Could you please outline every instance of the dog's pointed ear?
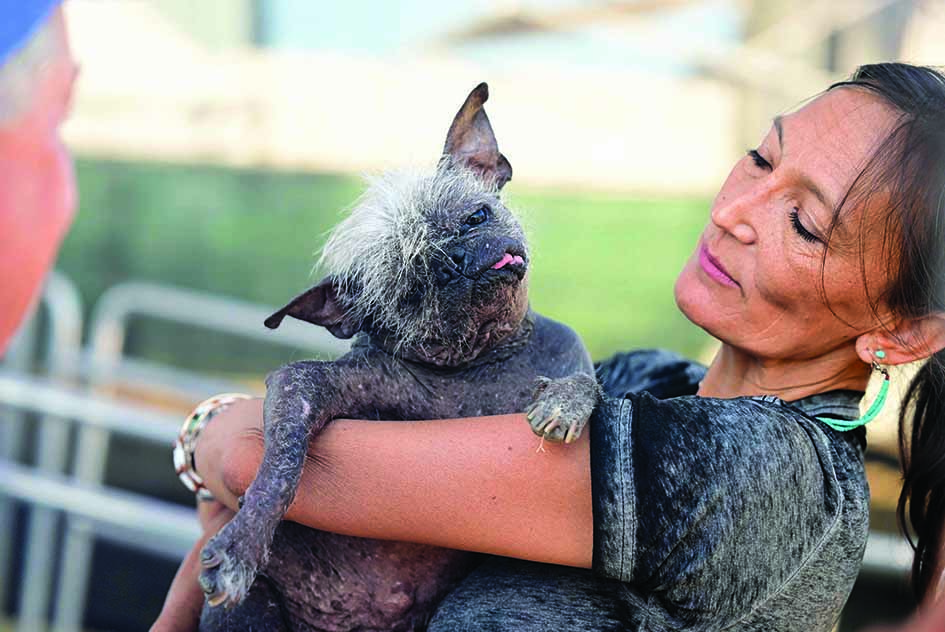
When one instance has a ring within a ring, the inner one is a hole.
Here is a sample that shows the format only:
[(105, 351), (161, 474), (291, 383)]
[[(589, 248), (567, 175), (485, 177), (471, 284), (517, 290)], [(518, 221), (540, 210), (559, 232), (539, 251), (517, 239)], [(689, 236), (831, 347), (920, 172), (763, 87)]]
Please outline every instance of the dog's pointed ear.
[(448, 132), (444, 148), (444, 158), (452, 164), (462, 166), (472, 170), (488, 181), (493, 181), (500, 190), (512, 177), (512, 168), (506, 157), (499, 152), (494, 133), (483, 106), (488, 98), (488, 87), (486, 83), (480, 83), (469, 95), (456, 115)]
[(267, 318), (264, 322), (265, 326), (271, 329), (278, 328), (283, 319), (288, 316), (322, 326), (329, 330), (334, 336), (344, 339), (351, 338), (360, 329), (340, 300), (337, 290), (337, 280), (332, 276), (328, 276), (310, 289), (297, 296), (285, 306)]

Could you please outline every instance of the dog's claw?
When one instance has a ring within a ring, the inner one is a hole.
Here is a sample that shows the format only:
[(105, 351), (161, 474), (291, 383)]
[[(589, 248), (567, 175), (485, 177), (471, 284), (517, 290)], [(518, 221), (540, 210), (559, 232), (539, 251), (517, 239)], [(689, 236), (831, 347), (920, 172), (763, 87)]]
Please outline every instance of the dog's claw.
[(265, 563), (266, 554), (259, 541), (245, 535), (239, 515), (206, 543), (200, 555), (202, 570), (199, 576), (199, 583), (210, 606), (223, 604), (228, 608), (240, 603), (248, 593), (259, 568)]
[(564, 440), (565, 443), (571, 443), (577, 438), (578, 430), (578, 424), (571, 424), (566, 433)]
[(208, 595), (207, 600), (208, 604), (212, 607), (216, 607), (225, 602), (227, 598), (227, 592), (219, 592), (212, 595)]
[(219, 566), (222, 560), (216, 551), (212, 551), (204, 549), (201, 554), (201, 567), (208, 569)]
[(526, 417), (534, 433), (546, 441), (572, 443), (578, 439), (600, 395), (599, 387), (594, 377), (587, 374), (580, 373), (563, 378), (552, 380), (540, 378), (535, 389), (535, 399), (526, 409)]

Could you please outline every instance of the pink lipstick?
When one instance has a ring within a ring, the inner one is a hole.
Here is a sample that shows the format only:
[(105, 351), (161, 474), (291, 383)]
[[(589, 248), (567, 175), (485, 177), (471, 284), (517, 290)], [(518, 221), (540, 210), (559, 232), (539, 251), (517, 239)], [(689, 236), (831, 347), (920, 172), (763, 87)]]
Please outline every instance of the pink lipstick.
[(709, 252), (705, 244), (700, 242), (699, 251), (699, 259), (701, 267), (711, 278), (724, 285), (731, 287), (740, 287), (740, 285), (729, 275), (718, 261)]

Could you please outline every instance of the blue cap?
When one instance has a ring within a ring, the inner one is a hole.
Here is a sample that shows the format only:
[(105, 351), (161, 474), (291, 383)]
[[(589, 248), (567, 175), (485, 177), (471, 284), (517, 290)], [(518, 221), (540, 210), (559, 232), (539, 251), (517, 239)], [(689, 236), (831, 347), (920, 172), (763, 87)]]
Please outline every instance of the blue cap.
[(8, 58), (26, 44), (32, 34), (44, 21), (61, 0), (0, 0), (0, 65), (6, 62)]

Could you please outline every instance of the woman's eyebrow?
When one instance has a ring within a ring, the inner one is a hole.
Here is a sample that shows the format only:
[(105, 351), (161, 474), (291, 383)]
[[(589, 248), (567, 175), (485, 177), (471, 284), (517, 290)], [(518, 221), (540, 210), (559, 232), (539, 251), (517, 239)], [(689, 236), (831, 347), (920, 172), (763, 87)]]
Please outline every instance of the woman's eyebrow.
[[(830, 210), (835, 208), (833, 204), (828, 199), (826, 195), (815, 182), (806, 175), (802, 173), (797, 173), (798, 183), (815, 196), (823, 206)], [(777, 134), (779, 145), (783, 155), (784, 149), (784, 141), (783, 118), (781, 115), (774, 117), (773, 122)]]

